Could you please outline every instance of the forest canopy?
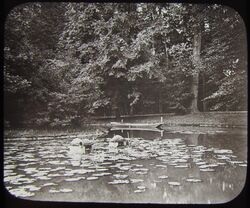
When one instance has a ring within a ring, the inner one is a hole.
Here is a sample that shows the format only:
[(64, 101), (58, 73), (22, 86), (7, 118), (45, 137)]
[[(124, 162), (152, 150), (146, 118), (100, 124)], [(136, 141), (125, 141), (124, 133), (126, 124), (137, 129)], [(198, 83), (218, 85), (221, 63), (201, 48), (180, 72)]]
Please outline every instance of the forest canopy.
[(5, 124), (12, 127), (27, 126), (55, 127), (78, 126), (92, 116), (126, 115), (173, 112), (181, 114), (210, 111), (239, 111), (247, 109), (247, 53), (246, 30), (242, 19), (237, 12), (230, 8), (221, 5), (191, 4), (136, 3), (27, 3), (16, 7), (9, 13), (5, 23), (4, 50), (4, 118)]

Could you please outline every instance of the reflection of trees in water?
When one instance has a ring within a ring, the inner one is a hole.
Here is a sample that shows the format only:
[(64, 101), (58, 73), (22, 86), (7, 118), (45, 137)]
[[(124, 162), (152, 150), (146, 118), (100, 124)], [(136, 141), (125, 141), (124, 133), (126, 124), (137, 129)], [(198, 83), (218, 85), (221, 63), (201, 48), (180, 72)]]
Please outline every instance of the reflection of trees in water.
[(227, 134), (200, 134), (198, 138), (199, 145), (202, 145), (206, 147), (210, 147), (224, 149), (228, 149), (232, 150), (235, 155), (241, 160), (246, 160), (247, 152), (247, 138), (245, 135)]
[(186, 137), (187, 145), (196, 145), (196, 146), (198, 145), (207, 146), (208, 142), (208, 140), (210, 137), (210, 135), (208, 134), (190, 134), (186, 135)]
[(198, 140), (199, 141), (201, 135), (199, 134), (188, 134), (187, 136), (186, 134), (186, 139), (187, 145), (198, 145), (199, 144)]
[(153, 131), (147, 130), (149, 131), (143, 130), (113, 130), (115, 131), (110, 131), (107, 137), (112, 137), (116, 135), (119, 135), (125, 138), (136, 138), (151, 139), (160, 138), (164, 137), (164, 132), (159, 130), (159, 132), (157, 131)]

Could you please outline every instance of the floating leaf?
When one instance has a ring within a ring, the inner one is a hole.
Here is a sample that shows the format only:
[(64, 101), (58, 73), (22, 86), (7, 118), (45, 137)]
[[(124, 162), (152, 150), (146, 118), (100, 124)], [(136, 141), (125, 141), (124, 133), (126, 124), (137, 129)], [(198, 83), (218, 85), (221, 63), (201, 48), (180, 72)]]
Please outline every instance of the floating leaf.
[(11, 191), (9, 192), (18, 197), (30, 197), (35, 195), (36, 194), (23, 190), (25, 189), (19, 188), (14, 189), (8, 190)]
[(137, 189), (139, 190), (134, 190), (135, 193), (140, 193), (145, 192), (145, 189)]
[(176, 186), (180, 186), (180, 183), (178, 182), (168, 182), (169, 185)]
[(205, 169), (200, 169), (200, 171), (205, 172), (214, 172), (215, 170), (211, 168), (203, 168)]
[(128, 175), (114, 174), (113, 176), (118, 179), (124, 179), (128, 177)]
[(217, 154), (231, 154), (234, 152), (232, 150), (226, 149), (221, 149), (217, 150), (219, 149), (214, 149), (214, 153)]
[(163, 176), (158, 176), (159, 179), (167, 179), (169, 177), (166, 175), (161, 175)]
[(72, 189), (64, 188), (65, 189), (60, 189), (59, 191), (64, 193), (68, 193), (74, 191)]
[(109, 175), (113, 174), (112, 173), (106, 172), (102, 173), (91, 174), (93, 175), (91, 176), (99, 177)]
[(51, 189), (50, 188), (49, 193), (59, 193), (60, 191), (61, 190)]
[(145, 181), (142, 179), (130, 179), (131, 183), (137, 183)]
[(188, 164), (184, 164), (186, 165), (177, 165), (173, 167), (177, 168), (188, 168)]
[(52, 183), (46, 183), (42, 185), (42, 187), (49, 186), (54, 186), (58, 184)]
[(146, 187), (144, 186), (137, 186), (138, 189), (146, 189)]
[(155, 165), (155, 167), (166, 168), (168, 166), (164, 165)]
[(121, 184), (128, 184), (129, 182), (129, 180), (115, 180), (107, 183), (110, 184), (114, 184), (112, 185)]
[(217, 164), (206, 164), (208, 165), (203, 165), (199, 166), (199, 168), (203, 169), (206, 168), (204, 169), (212, 167), (217, 167), (219, 165)]
[(232, 164), (242, 164), (244, 162), (242, 161), (236, 161), (230, 160), (232, 161), (228, 161)]
[(86, 177), (78, 177), (76, 178), (71, 178), (65, 179), (65, 181), (70, 182), (78, 181)]
[(97, 180), (99, 178), (95, 176), (91, 177), (88, 177), (85, 179), (90, 180)]
[(189, 182), (197, 183), (198, 182), (202, 182), (202, 180), (201, 179), (193, 178), (187, 178), (186, 181)]

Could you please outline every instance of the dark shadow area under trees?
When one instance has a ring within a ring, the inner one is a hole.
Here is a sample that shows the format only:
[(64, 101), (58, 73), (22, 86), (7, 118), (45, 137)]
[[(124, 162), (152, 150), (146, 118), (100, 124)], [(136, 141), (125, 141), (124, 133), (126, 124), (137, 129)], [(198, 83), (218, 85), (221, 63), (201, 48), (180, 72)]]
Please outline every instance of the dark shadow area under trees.
[(17, 7), (9, 13), (5, 25), (4, 68), (4, 113), (5, 127), (77, 127), (93, 116), (115, 116), (141, 114), (168, 113), (185, 114), (198, 112), (219, 111), (241, 111), (247, 109), (247, 55), (246, 32), (244, 24), (240, 16), (233, 10), (227, 7), (219, 5), (157, 4), (86, 3), (28, 3)]

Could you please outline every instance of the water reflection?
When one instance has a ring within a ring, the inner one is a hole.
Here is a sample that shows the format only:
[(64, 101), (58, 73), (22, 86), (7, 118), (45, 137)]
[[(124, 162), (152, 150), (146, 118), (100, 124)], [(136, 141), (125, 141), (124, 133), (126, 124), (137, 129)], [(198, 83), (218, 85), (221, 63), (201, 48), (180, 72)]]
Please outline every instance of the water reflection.
[(9, 140), (5, 141), (4, 154), (4, 179), (7, 189), (16, 196), (39, 200), (94, 201), (131, 202), (172, 203), (214, 203), (225, 202), (235, 197), (243, 187), (246, 175), (246, 136), (239, 134), (201, 134), (197, 133), (189, 134), (164, 131), (147, 131), (116, 129), (108, 133), (107, 138), (97, 138), (90, 141), (78, 140), (74, 145), (73, 138), (55, 138), (49, 141), (40, 138), (36, 140), (30, 139)]

